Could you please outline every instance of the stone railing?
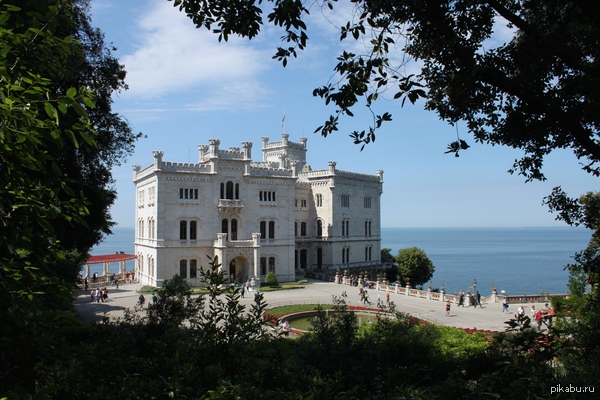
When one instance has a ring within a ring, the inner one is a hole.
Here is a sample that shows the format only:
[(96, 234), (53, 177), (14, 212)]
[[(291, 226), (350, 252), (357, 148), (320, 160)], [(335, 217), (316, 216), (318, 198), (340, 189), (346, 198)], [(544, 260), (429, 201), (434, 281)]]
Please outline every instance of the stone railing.
[[(456, 304), (459, 304), (459, 295), (446, 293), (443, 287), (440, 292), (433, 292), (430, 287), (426, 290), (413, 288), (409, 285), (403, 287), (396, 283), (389, 283), (384, 280), (378, 279), (370, 289), (379, 291), (388, 292), (420, 298), (444, 302), (449, 301)], [(568, 297), (568, 294), (555, 294), (541, 293), (537, 295), (526, 295), (516, 296), (498, 295), (497, 291), (493, 290), (491, 295), (481, 297), (481, 304), (501, 303), (505, 296), (510, 304), (519, 303), (542, 303), (549, 302), (552, 297)], [(325, 279), (326, 274), (323, 274), (324, 280), (333, 281), (339, 284), (350, 285), (350, 279), (346, 276), (336, 274), (333, 280), (330, 275)], [(463, 300), (466, 307), (473, 305), (473, 296), (470, 292), (466, 292)], [(316, 275), (315, 278), (320, 279)]]

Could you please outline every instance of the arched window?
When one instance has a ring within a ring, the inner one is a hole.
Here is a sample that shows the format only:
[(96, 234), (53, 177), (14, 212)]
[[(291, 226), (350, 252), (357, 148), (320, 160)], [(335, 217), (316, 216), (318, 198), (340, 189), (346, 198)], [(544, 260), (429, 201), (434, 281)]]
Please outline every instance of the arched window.
[(220, 199), (225, 199), (225, 183), (221, 182), (220, 187)]
[(190, 240), (196, 240), (197, 238), (197, 221), (192, 220), (191, 222), (190, 220), (189, 236)]
[(228, 233), (228, 220), (226, 219), (222, 219), (221, 228), (221, 233)]
[(238, 199), (239, 201), (239, 183), (236, 183), (235, 186), (235, 199)]
[(318, 219), (320, 220), (317, 220), (317, 237), (322, 237), (322, 220)]
[(238, 237), (237, 232), (237, 227), (238, 229), (237, 223), (237, 219), (232, 219), (231, 222), (231, 240), (237, 240)]
[(186, 240), (187, 238), (187, 221), (183, 220), (181, 221), (180, 222), (180, 240)]
[(190, 278), (197, 278), (197, 260), (195, 259), (191, 259), (190, 262)]
[(306, 222), (302, 222), (301, 225), (301, 230), (300, 235), (302, 236), (306, 236), (307, 234), (307, 224)]
[(269, 272), (271, 272), (275, 273), (275, 257), (269, 257)]
[(350, 263), (350, 247), (344, 247), (342, 250), (342, 264), (346, 264)]
[(183, 279), (187, 278), (187, 260), (183, 259), (181, 260), (180, 261), (180, 270), (179, 274)]
[(226, 199), (234, 199), (234, 187), (233, 182), (229, 181), (226, 184)]

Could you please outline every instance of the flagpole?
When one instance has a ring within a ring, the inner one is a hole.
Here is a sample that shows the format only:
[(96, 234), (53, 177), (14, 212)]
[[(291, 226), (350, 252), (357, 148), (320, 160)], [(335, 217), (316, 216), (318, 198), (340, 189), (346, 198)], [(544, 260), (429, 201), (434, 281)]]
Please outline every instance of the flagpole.
[(286, 133), (285, 130), (285, 126), (286, 120), (285, 122), (286, 117), (286, 113), (284, 109), (284, 115), (282, 121), (282, 130), (283, 132), (281, 133)]

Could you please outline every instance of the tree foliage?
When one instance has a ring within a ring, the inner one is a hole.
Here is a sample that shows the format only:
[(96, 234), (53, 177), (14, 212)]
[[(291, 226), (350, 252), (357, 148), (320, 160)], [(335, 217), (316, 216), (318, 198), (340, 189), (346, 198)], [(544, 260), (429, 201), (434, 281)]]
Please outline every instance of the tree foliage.
[(0, 373), (0, 384), (21, 382), (41, 357), (40, 347), (55, 345), (45, 331), (69, 324), (72, 305), (69, 291), (90, 248), (110, 226), (108, 210), (116, 195), (110, 187), (110, 167), (132, 149), (124, 144), (132, 144), (136, 137), (122, 118), (110, 113), (110, 94), (122, 87), (124, 74), (106, 47), (99, 32), (91, 30), (85, 10), (86, 1), (49, 0), (0, 1), (0, 173), (2, 177), (0, 192), (0, 318), (3, 322), (0, 326), (0, 361), (4, 367)]
[(421, 285), (427, 282), (432, 278), (435, 268), (433, 264), (424, 251), (416, 247), (412, 247), (399, 250), (396, 260), (398, 265), (400, 278), (403, 283), (410, 282), (412, 286)]
[[(315, 89), (313, 94), (336, 107), (334, 114), (315, 131), (326, 136), (336, 131), (341, 116), (353, 116), (353, 108), (363, 104), (370, 109), (377, 100), (397, 100), (402, 104), (423, 99), (426, 109), (434, 111), (452, 126), (463, 120), (476, 142), (503, 145), (523, 150), (524, 156), (515, 162), (510, 172), (517, 172), (529, 179), (544, 179), (542, 168), (544, 157), (555, 149), (571, 148), (585, 170), (598, 176), (600, 159), (599, 132), (600, 47), (598, 43), (600, 6), (594, 2), (574, 2), (570, 0), (535, 0), (485, 1), (455, 0), (348, 1), (327, 0), (309, 5), (300, 1), (282, 0), (231, 2), (227, 0), (174, 0), (173, 4), (186, 14), (198, 28), (206, 28), (219, 35), (219, 40), (227, 40), (232, 34), (254, 39), (266, 23), (283, 29), (282, 46), (277, 48), (273, 57), (285, 65), (309, 45), (308, 24), (310, 14), (322, 13), (332, 24), (340, 19), (332, 17), (338, 12), (348, 12), (348, 21), (336, 25), (345, 48), (338, 57), (331, 81)], [(363, 145), (375, 140), (375, 130), (393, 117), (388, 111), (378, 115), (373, 110), (373, 123), (368, 129), (350, 133), (355, 143)], [(448, 152), (456, 154), (470, 146), (459, 137), (448, 146)], [(357, 44), (365, 49), (359, 53), (351, 50)], [(502, 32), (510, 34), (506, 40), (500, 36)]]

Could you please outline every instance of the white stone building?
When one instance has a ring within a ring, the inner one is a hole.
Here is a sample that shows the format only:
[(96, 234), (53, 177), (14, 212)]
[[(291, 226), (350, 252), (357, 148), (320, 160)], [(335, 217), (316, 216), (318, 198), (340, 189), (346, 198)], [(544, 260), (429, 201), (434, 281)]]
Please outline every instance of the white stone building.
[(281, 141), (270, 143), (267, 137), (262, 138), (262, 162), (252, 161), (252, 143), (243, 141), (242, 146), (221, 151), (219, 139), (210, 140), (208, 145), (199, 145), (199, 163), (164, 162), (162, 151), (153, 151), (154, 163), (143, 169), (138, 165), (133, 166), (133, 178), (137, 194), (135, 216), (137, 224), (135, 232), (136, 274), (143, 284), (161, 287), (164, 280), (178, 273), (195, 285), (199, 283), (199, 268), (208, 266), (208, 256), (217, 258), (227, 273), (244, 282), (252, 278), (263, 280), (268, 271), (274, 271), (279, 282), (299, 279), (310, 271), (342, 270), (356, 268), (368, 269), (379, 266), (381, 244), (380, 197), (382, 193), (383, 170), (372, 175), (336, 170), (336, 162), (330, 162), (326, 170), (312, 170), (306, 163), (306, 139), (295, 142), (288, 141), (289, 135), (283, 133)]

